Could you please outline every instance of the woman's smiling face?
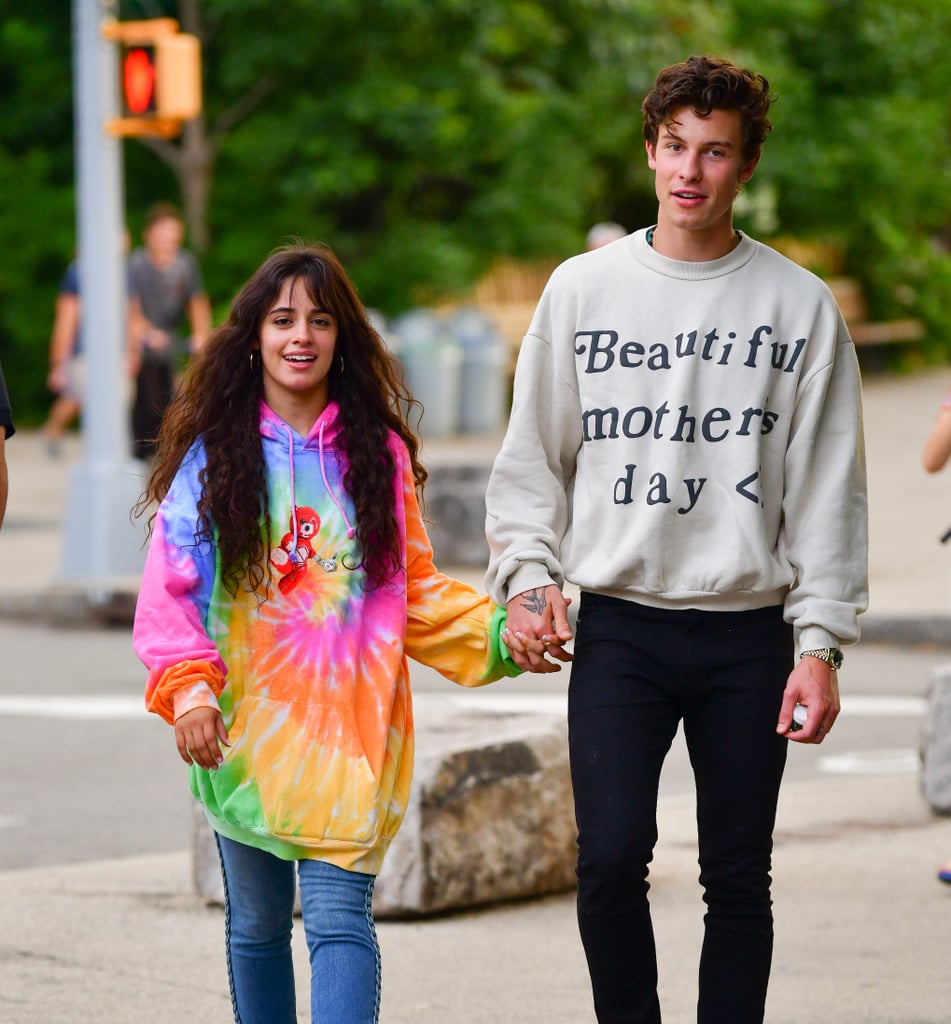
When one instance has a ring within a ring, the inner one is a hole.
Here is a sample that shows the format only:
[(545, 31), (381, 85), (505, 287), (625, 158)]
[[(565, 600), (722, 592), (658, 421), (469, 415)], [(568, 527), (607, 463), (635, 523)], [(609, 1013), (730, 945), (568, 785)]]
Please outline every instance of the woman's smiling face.
[(262, 364), (264, 399), (273, 410), (290, 422), (287, 409), (300, 410), (303, 406), (315, 411), (314, 420), (322, 412), (328, 401), (328, 377), (334, 356), (338, 332), (336, 318), (311, 297), (302, 278), (294, 278), (284, 283), (279, 294), (263, 319), (259, 333), (259, 341)]

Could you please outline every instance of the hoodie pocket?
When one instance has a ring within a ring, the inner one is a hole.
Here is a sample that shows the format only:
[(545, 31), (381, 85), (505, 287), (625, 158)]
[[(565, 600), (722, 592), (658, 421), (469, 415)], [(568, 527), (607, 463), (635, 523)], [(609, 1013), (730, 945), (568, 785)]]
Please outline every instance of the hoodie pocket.
[(246, 694), (229, 732), (232, 744), (221, 770), (215, 774), (215, 790), (223, 783), (228, 792), (217, 792), (221, 817), (233, 825), (303, 846), (333, 848), (369, 848), (376, 844), (384, 827), (395, 774), (389, 767), (399, 764), (403, 741), (402, 730), (390, 728), (380, 771), (376, 773), (366, 755), (352, 706), (317, 703), (305, 704), (282, 702)]

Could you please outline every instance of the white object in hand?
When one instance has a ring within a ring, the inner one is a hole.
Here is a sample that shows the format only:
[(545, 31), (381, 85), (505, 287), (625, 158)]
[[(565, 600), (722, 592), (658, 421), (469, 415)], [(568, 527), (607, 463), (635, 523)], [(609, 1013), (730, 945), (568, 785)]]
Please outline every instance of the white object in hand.
[(802, 728), (802, 726), (806, 723), (808, 716), (808, 710), (804, 705), (797, 704), (794, 709), (793, 714), (793, 724), (792, 729), (795, 731)]

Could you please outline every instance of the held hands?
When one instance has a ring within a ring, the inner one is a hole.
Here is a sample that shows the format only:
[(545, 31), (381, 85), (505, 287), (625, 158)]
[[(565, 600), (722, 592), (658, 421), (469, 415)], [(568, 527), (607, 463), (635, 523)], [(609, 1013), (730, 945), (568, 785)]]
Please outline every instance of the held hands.
[(217, 769), (224, 761), (219, 744), (230, 746), (228, 735), (221, 713), (217, 708), (207, 707), (199, 707), (185, 713), (176, 720), (174, 726), (177, 746), (180, 755), (187, 764), (195, 764), (207, 770)]
[(573, 656), (563, 648), (573, 637), (567, 618), (567, 610), (570, 600), (566, 600), (557, 586), (553, 584), (521, 593), (509, 601), (506, 608), (507, 618), (502, 637), (516, 664), (525, 671), (540, 673), (558, 672), (561, 667), (557, 662), (571, 663)]
[[(816, 744), (823, 742), (839, 714), (840, 706), (837, 672), (825, 662), (817, 658), (805, 656), (799, 662), (790, 675), (784, 693), (777, 726), (777, 732), (793, 742)], [(793, 711), (797, 703), (807, 709), (807, 718), (800, 731), (792, 731)]]

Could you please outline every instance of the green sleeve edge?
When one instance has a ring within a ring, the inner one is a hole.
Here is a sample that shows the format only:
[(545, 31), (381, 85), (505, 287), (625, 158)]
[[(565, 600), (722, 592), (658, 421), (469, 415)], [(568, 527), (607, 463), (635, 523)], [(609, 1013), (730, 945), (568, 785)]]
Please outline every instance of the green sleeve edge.
[(485, 676), (490, 679), (495, 679), (503, 676), (512, 677), (520, 675), (523, 671), (515, 662), (510, 652), (501, 639), (501, 634), (505, 627), (506, 621), (506, 608), (497, 605), (489, 618), (488, 629), (489, 663)]

